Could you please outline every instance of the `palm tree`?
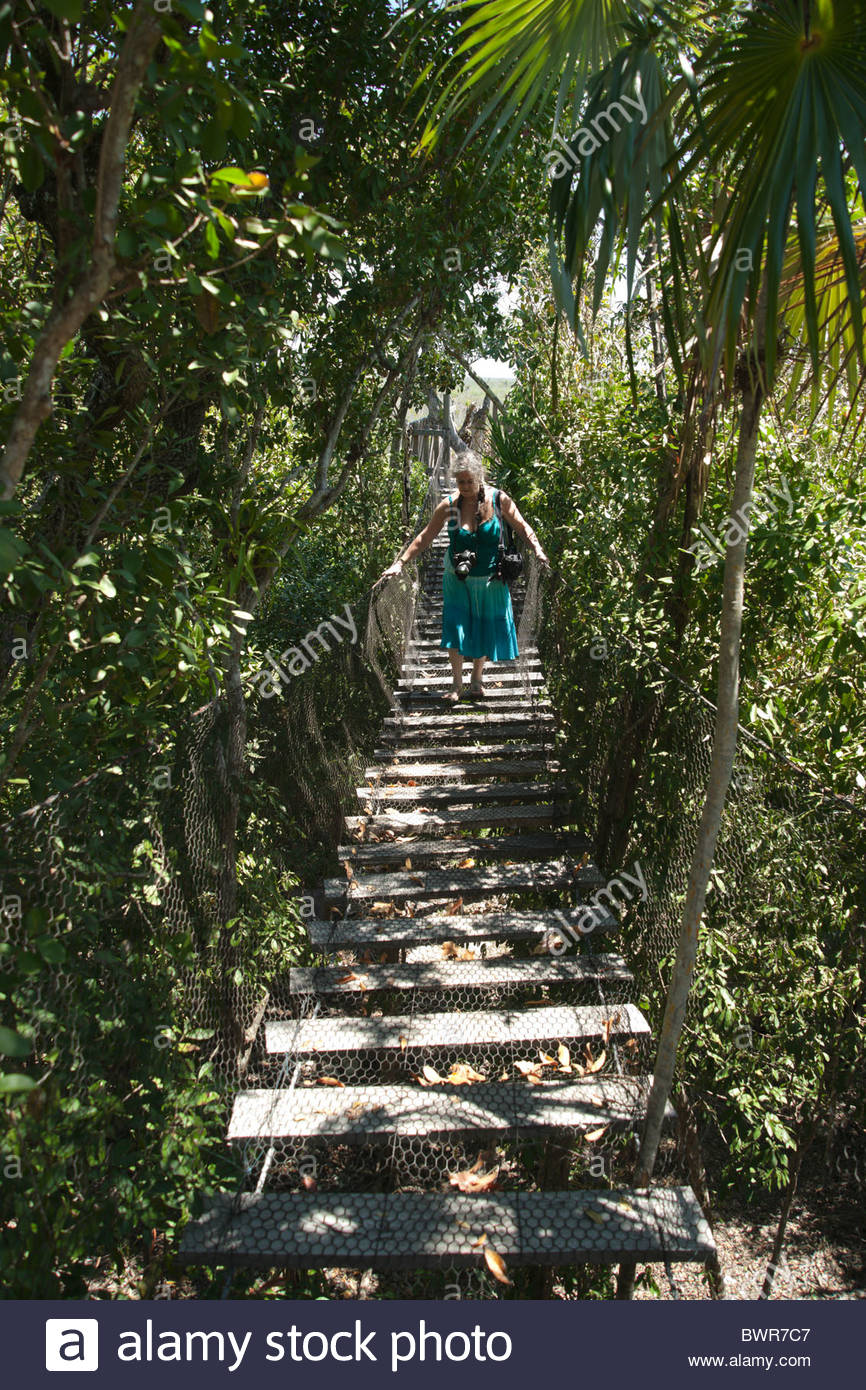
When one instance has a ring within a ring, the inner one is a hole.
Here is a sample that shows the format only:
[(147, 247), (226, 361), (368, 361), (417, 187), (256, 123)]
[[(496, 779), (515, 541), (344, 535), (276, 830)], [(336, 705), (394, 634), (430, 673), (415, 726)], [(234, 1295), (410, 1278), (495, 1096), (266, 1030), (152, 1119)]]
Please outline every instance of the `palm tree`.
[[(473, 103), (480, 107), (472, 131), (496, 117), (488, 142), (500, 158), (530, 110), (558, 86), (557, 121), (568, 90), (575, 90), (583, 129), (600, 138), (569, 142), (578, 167), (559, 170), (550, 190), (551, 275), (559, 303), (574, 321), (574, 293), (593, 254), (596, 303), (625, 252), (629, 297), (640, 247), (650, 232), (658, 252), (664, 329), (673, 369), (681, 377), (689, 354), (698, 365), (705, 399), (724, 381), (739, 393), (739, 426), (731, 512), (747, 518), (751, 508), (758, 430), (764, 401), (778, 384), (780, 363), (796, 342), (808, 349), (791, 373), (789, 389), (798, 387), (807, 368), (814, 393), (829, 375), (828, 406), (845, 376), (852, 410), (864, 378), (862, 291), (866, 261), (866, 3), (862, 0), (758, 0), (747, 10), (727, 8), (696, 21), (693, 7), (674, 3), (653, 14), (646, 7), (598, 0), (490, 0), (453, 7), (463, 15), (444, 89), (431, 102), (421, 146), (434, 142), (444, 121)], [(652, 1174), (697, 952), (698, 932), (736, 750), (740, 647), (748, 521), (726, 549), (718, 673), (717, 714), (710, 775), (694, 853), (635, 1181), (646, 1186)], [(696, 235), (688, 214), (695, 179), (712, 190), (712, 214)], [(643, 123), (602, 120), (628, 92), (641, 99)], [(635, 1267), (622, 1266), (618, 1297), (630, 1297)]]

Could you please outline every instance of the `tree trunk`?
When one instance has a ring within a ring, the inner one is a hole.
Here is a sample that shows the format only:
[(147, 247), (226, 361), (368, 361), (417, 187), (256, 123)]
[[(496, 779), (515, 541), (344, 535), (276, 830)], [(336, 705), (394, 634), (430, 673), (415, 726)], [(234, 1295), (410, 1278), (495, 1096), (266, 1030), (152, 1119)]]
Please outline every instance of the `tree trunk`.
[[(699, 928), (705, 905), (707, 889), (737, 745), (740, 641), (742, 625), (745, 563), (758, 434), (763, 395), (758, 366), (752, 360), (749, 379), (743, 390), (731, 516), (742, 517), (739, 538), (726, 549), (719, 657), (717, 711), (711, 768), (706, 798), (694, 850), (672, 981), (669, 989), (641, 1148), (634, 1179), (636, 1187), (648, 1187), (654, 1169), (666, 1105), (671, 1091), (678, 1043), (695, 968)], [(635, 1264), (621, 1264), (617, 1298), (631, 1298)]]

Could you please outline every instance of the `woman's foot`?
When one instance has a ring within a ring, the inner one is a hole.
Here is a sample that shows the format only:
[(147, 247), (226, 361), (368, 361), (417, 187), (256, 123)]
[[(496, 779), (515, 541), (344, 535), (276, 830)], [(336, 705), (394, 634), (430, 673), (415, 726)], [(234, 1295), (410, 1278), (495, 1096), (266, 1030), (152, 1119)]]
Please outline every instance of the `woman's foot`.
[(445, 702), (452, 704), (456, 704), (460, 700), (462, 693), (462, 689), (452, 688), (453, 689), (442, 694), (441, 699)]
[(479, 699), (484, 698), (485, 692), (483, 686), (480, 681), (470, 680), (468, 691), (470, 699)]

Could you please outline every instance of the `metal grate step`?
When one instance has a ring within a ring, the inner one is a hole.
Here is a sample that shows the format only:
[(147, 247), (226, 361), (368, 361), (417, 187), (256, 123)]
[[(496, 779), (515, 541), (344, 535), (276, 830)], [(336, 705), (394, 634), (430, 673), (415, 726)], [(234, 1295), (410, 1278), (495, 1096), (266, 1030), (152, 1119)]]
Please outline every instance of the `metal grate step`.
[(538, 987), (565, 984), (577, 987), (597, 981), (604, 985), (633, 984), (634, 978), (621, 956), (606, 952), (562, 960), (553, 955), (526, 960), (504, 957), (393, 963), (380, 963), (334, 966), (294, 967), (289, 972), (289, 991), (293, 994), (354, 994), (396, 989), (401, 990)]
[[(548, 745), (542, 742), (505, 742), (499, 745), (493, 743), (480, 747), (475, 744), (465, 744), (437, 746), (436, 753), (439, 757), (469, 757), (483, 767), (483, 760), (493, 760), (502, 755), (510, 757), (529, 756), (548, 753)], [(429, 746), (416, 744), (385, 747), (376, 749), (372, 754), (373, 760), (388, 762), (400, 760), (422, 760), (431, 756)]]
[(604, 1037), (608, 1030), (615, 1035), (648, 1035), (651, 1029), (640, 1010), (632, 1004), (574, 1006), (566, 1005), (533, 1007), (518, 1011), (511, 1009), (370, 1017), (337, 1017), (265, 1022), (265, 1043), (267, 1053), (329, 1053), (390, 1050), (401, 1053), (434, 1049), (568, 1041)]
[(221, 1194), (209, 1199), (203, 1214), (185, 1227), (178, 1256), (183, 1263), (223, 1263), (260, 1268), (428, 1268), (481, 1265), (484, 1246), (493, 1249), (510, 1265), (612, 1264), (627, 1260), (705, 1261), (716, 1251), (712, 1234), (690, 1187), (478, 1194), (421, 1193), (310, 1194), (306, 1193)]
[[(437, 914), (416, 917), (362, 918), (349, 917), (328, 921), (312, 919), (306, 923), (310, 941), (315, 948), (326, 951), (347, 948), (387, 948), (436, 944), (448, 940), (461, 944), (485, 941), (532, 941), (540, 943), (548, 937), (555, 943), (562, 933), (562, 923), (552, 911), (528, 912), (498, 912), (477, 914)], [(583, 914), (562, 913), (573, 928), (576, 937), (615, 932), (620, 926), (618, 919), (606, 909), (593, 909), (594, 923), (591, 931), (581, 929), (577, 924)]]
[(545, 733), (554, 733), (554, 717), (546, 714), (518, 713), (497, 714), (491, 713), (474, 716), (449, 714), (439, 715), (419, 715), (405, 714), (401, 720), (395, 717), (386, 720), (381, 735), (383, 745), (392, 743), (399, 747), (401, 743), (417, 745), (419, 737), (424, 738), (428, 746), (472, 740), (482, 749), (485, 743), (498, 743), (505, 738), (525, 738), (527, 734), (539, 736)]
[(444, 838), (425, 840), (416, 838), (377, 843), (343, 844), (338, 847), (337, 856), (342, 863), (348, 861), (354, 866), (391, 865), (403, 868), (407, 857), (413, 867), (432, 862), (442, 868), (449, 859), (463, 860), (470, 858), (485, 860), (508, 859), (515, 860), (536, 859), (544, 855), (578, 854), (589, 850), (592, 844), (588, 837), (570, 834), (543, 834), (534, 834)]
[(428, 898), (461, 895), (465, 898), (512, 892), (522, 889), (539, 890), (569, 886), (586, 893), (604, 885), (604, 878), (594, 866), (579, 867), (568, 859), (545, 861), (527, 861), (521, 864), (485, 866), (462, 870), (415, 869), (387, 874), (374, 873), (348, 880), (344, 877), (324, 880), (325, 903), (337, 903), (388, 899), (418, 901)]
[(502, 781), (479, 783), (459, 782), (445, 785), (407, 786), (381, 784), (357, 787), (356, 796), (362, 803), (371, 802), (380, 806), (386, 803), (410, 805), (468, 805), (473, 803), (521, 800), (525, 802), (562, 798), (571, 795), (566, 787), (540, 781), (526, 783)]
[[(555, 1078), (535, 1086), (521, 1080), (423, 1086), (418, 1084), (349, 1086), (340, 1088), (314, 1086), (275, 1090), (250, 1089), (236, 1096), (228, 1132), (229, 1141), (255, 1138), (327, 1139), (350, 1144), (381, 1144), (393, 1138), (426, 1137), (447, 1134), (477, 1134), (480, 1139), (542, 1129), (585, 1131), (609, 1126), (616, 1129), (629, 1128), (644, 1118), (652, 1077), (605, 1077), (575, 1081)], [(669, 1103), (664, 1117), (668, 1123), (677, 1117)]]
[(409, 762), (373, 765), (365, 769), (364, 776), (370, 781), (387, 784), (390, 780), (420, 782), (447, 779), (468, 779), (469, 785), (480, 778), (493, 777), (519, 779), (530, 774), (550, 774), (560, 771), (560, 764), (552, 759), (539, 760), (527, 759), (500, 759), (486, 761), (468, 760), (461, 762)]
[(347, 832), (404, 833), (412, 831), (422, 834), (448, 834), (458, 827), (501, 828), (522, 826), (537, 827), (560, 823), (563, 813), (550, 803), (535, 806), (474, 807), (462, 810), (441, 810), (437, 812), (394, 810), (380, 814), (372, 813), (344, 818)]

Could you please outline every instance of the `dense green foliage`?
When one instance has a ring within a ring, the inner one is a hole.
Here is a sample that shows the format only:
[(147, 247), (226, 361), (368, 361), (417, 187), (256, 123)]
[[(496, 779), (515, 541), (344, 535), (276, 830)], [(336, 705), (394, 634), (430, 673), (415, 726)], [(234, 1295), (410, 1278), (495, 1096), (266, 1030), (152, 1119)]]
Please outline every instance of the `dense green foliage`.
[[(493, 440), (497, 475), (532, 521), (555, 567), (542, 641), (562, 723), (561, 747), (606, 871), (641, 857), (654, 887), (647, 914), (627, 921), (653, 1023), (660, 1018), (691, 842), (705, 792), (718, 656), (723, 537), (737, 455), (737, 407), (755, 365), (776, 371), (775, 394), (756, 415), (758, 454), (742, 655), (741, 722), (760, 741), (741, 744), (701, 945), (679, 1077), (708, 1138), (725, 1146), (719, 1181), (777, 1190), (817, 1118), (861, 1122), (864, 748), (866, 728), (866, 516), (857, 439), (865, 168), (854, 130), (864, 91), (861, 4), (801, 6), (722, 6), (713, 23), (688, 4), (658, 9), (574, 0), (553, 44), (527, 50), (526, 7), (499, 0), (456, 14), (438, 4), (397, 15), (391, 1), (164, 6), (29, 0), (0, 7), (0, 112), (5, 168), (0, 199), (0, 432), (7, 462), (23, 423), (35, 426), (0, 501), (0, 1062), (6, 1129), (0, 1141), (0, 1258), (12, 1296), (83, 1296), (131, 1261), (146, 1294), (198, 1193), (238, 1183), (244, 1161), (224, 1146), (226, 1098), (248, 1061), (252, 1021), (306, 949), (302, 889), (331, 870), (341, 802), (385, 708), (359, 643), (374, 579), (405, 540), (428, 482), (402, 455), (405, 417), (464, 378), (457, 358), (505, 357), (519, 373)], [(550, 185), (545, 158), (559, 85), (588, 119), (633, 85), (638, 72), (653, 116)], [(264, 664), (347, 607), (358, 631), (272, 699), (254, 688)], [(754, 94), (756, 34), (774, 45), (814, 10), (833, 41), (789, 43), (768, 105), (736, 104), (739, 55), (745, 95)], [(518, 70), (476, 66), (518, 44), (531, 84), (487, 139)], [(147, 39), (118, 146), (120, 54)], [(797, 111), (815, 115), (797, 159), (791, 155)], [(462, 80), (458, 24), (478, 38)], [(521, 301), (509, 320), (500, 290), (520, 278)], [(417, 120), (425, 98), (441, 120), (435, 138)], [(485, 35), (477, 20), (512, 16), (517, 24)], [(51, 399), (27, 393), (44, 367)], [(544, 3), (535, 18), (555, 23), (562, 7)]]

